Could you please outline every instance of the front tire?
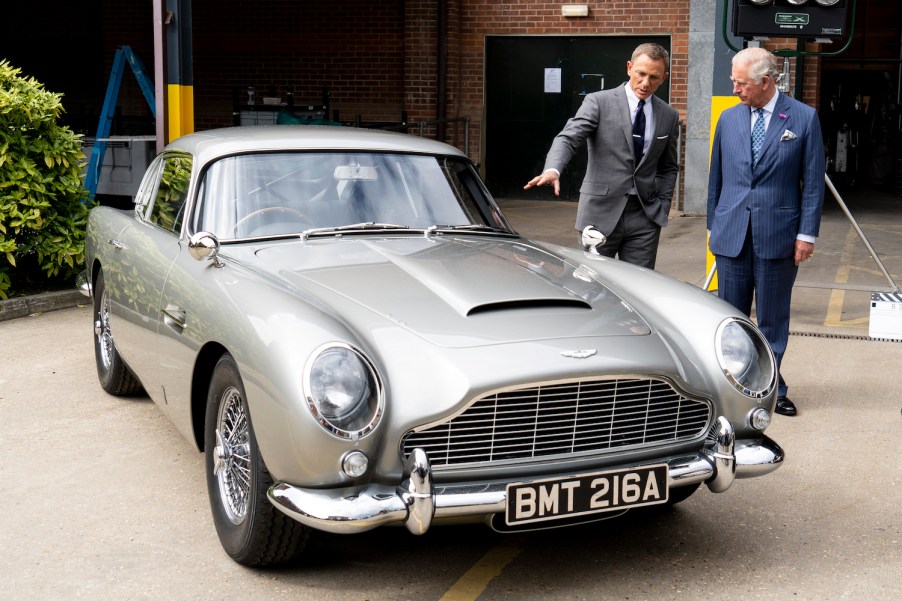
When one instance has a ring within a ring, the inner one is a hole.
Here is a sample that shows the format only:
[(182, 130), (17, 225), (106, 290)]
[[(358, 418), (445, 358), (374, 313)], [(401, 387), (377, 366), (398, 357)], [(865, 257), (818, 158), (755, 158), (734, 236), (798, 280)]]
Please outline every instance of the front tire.
[(110, 301), (105, 286), (103, 271), (99, 271), (94, 288), (93, 296), (94, 316), (94, 342), (95, 358), (99, 382), (107, 393), (118, 396), (126, 396), (135, 394), (142, 390), (140, 382), (127, 366), (117, 351), (110, 324)]
[(205, 460), (208, 490), (214, 523), (223, 548), (236, 562), (249, 566), (261, 566), (291, 562), (303, 551), (310, 530), (277, 510), (267, 499), (267, 492), (273, 482), (260, 454), (252, 425), (242, 381), (235, 361), (228, 353), (219, 359), (211, 378), (205, 416)]

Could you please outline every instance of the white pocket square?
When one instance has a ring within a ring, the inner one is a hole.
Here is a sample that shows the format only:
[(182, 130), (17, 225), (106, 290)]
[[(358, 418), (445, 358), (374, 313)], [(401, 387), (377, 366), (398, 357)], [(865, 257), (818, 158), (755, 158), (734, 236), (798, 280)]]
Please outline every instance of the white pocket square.
[(787, 129), (786, 129), (783, 133), (780, 139), (780, 141), (784, 141), (791, 140), (797, 138), (797, 136), (791, 131)]

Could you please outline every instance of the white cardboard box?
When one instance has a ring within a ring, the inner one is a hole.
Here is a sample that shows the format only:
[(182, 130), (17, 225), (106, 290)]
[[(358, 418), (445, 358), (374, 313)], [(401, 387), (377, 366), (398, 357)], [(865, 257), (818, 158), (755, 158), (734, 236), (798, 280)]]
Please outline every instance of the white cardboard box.
[(875, 293), (871, 297), (871, 302), (869, 328), (869, 336), (874, 338), (902, 340), (902, 293)]

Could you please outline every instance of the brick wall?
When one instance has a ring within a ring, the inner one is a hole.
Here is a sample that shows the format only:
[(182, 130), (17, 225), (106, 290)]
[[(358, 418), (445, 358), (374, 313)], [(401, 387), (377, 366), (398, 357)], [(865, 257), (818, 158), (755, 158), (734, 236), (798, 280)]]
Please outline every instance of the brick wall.
[(232, 124), (235, 105), (246, 103), (248, 85), (255, 88), (257, 102), (273, 93), (285, 101), (289, 92), (297, 105), (322, 105), (327, 94), (330, 113), (337, 111), (341, 120), (399, 121), (404, 102), (404, 24), (401, 0), (391, 2), (307, 0), (301, 3), (291, 0), (222, 3), (217, 0), (194, 0), (194, 28), (195, 122), (197, 130)]
[[(485, 40), (487, 35), (670, 35), (672, 47), (671, 102), (685, 119), (687, 101), (689, 0), (598, 0), (589, 2), (589, 17), (568, 19), (561, 16), (561, 2), (522, 0), (252, 0), (193, 0), (193, 35), (195, 126), (198, 130), (233, 124), (235, 107), (246, 101), (246, 87), (255, 86), (258, 101), (272, 89), (284, 100), (290, 90), (297, 105), (321, 105), (326, 94), (330, 108), (342, 121), (399, 122), (405, 113), (413, 123), (439, 118), (438, 73), (445, 69), (444, 116), (470, 118), (469, 155), (479, 159), (483, 115)], [(63, 93), (69, 119), (77, 118), (89, 135), (94, 132), (116, 46), (130, 44), (153, 76), (153, 3), (88, 0), (84, 3), (63, 3), (48, 16), (37, 4), (11, 3), (0, 28), (0, 43), (17, 51), (3, 53), (28, 62), (31, 56), (57, 65), (47, 86)], [(149, 111), (131, 74), (125, 74), (113, 134), (145, 133), (154, 131)], [(819, 60), (806, 57), (804, 102), (817, 103)], [(439, 63), (438, 10), (445, 10), (445, 61)], [(463, 128), (448, 124), (443, 138), (462, 147)], [(63, 54), (41, 41), (51, 37), (67, 44)], [(41, 23), (42, 36), (35, 36), (30, 24)]]
[[(608, 0), (589, 2), (590, 14), (585, 18), (566, 18), (561, 15), (561, 2), (539, 2), (528, 0), (461, 0), (460, 35), (460, 113), (470, 117), (472, 123), (469, 155), (478, 157), (483, 111), (485, 36), (490, 35), (671, 35), (671, 84), (670, 102), (680, 112), (681, 118), (685, 120), (687, 97), (689, 7), (688, 0)], [(434, 0), (408, 0), (407, 6), (435, 4)]]

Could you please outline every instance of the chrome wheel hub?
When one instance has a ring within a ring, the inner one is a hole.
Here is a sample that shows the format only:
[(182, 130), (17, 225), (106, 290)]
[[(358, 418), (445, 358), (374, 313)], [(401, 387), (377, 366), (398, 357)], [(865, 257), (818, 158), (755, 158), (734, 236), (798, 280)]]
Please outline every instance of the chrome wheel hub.
[(110, 329), (110, 312), (108, 298), (105, 290), (101, 296), (100, 307), (95, 320), (94, 329), (95, 334), (99, 351), (99, 356), (103, 366), (107, 370), (111, 369), (114, 349), (112, 335)]
[(218, 482), (221, 502), (230, 521), (236, 525), (242, 524), (247, 515), (249, 498), (251, 491), (250, 435), (248, 419), (240, 393), (235, 387), (229, 387), (223, 394), (217, 421), (216, 438), (216, 445), (213, 451), (213, 470)]

